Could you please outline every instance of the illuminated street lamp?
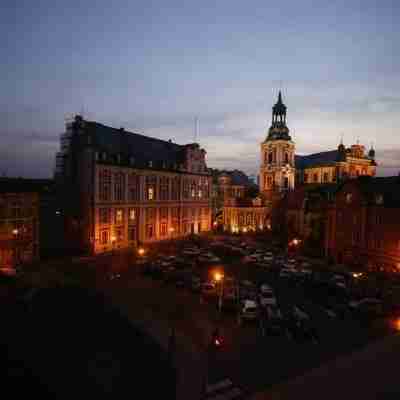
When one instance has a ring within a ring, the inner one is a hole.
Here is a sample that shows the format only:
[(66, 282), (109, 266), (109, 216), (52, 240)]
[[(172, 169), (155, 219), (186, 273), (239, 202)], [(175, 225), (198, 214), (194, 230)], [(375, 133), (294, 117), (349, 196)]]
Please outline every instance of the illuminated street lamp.
[(143, 256), (145, 253), (144, 247), (143, 249), (141, 246), (138, 250), (138, 254), (139, 256)]
[(15, 267), (17, 263), (18, 259), (17, 246), (17, 240), (19, 232), (20, 231), (16, 228), (15, 227), (12, 231), (12, 233), (14, 237), (14, 252), (13, 256), (14, 260), (13, 259), (14, 267)]
[(220, 284), (220, 289), (219, 293), (218, 306), (219, 312), (221, 312), (222, 306), (223, 287), (224, 281), (224, 276), (221, 272), (217, 271), (216, 273), (215, 271), (214, 277), (215, 281)]
[(244, 232), (242, 233), (247, 233), (247, 231), (248, 231), (246, 227), (244, 227), (242, 231)]

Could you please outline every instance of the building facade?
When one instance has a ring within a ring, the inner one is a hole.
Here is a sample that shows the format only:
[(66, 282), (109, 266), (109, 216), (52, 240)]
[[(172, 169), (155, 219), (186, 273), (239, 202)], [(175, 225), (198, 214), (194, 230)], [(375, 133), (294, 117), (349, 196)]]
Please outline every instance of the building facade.
[(335, 199), (329, 207), (325, 238), (325, 254), (336, 262), (351, 265), (356, 264), (366, 269), (393, 271), (400, 271), (400, 177), (362, 177), (343, 183), (336, 194)]
[(375, 151), (372, 147), (366, 155), (365, 147), (359, 144), (355, 144), (347, 148), (341, 143), (337, 150), (329, 151), (303, 156), (296, 155), (296, 185), (309, 184), (324, 184), (341, 182), (343, 180), (356, 178), (359, 176), (374, 176), (376, 172)]
[(277, 103), (272, 107), (272, 123), (266, 138), (261, 144), (260, 186), (260, 191), (268, 198), (272, 198), (274, 193), (281, 193), (293, 189), (295, 184), (295, 145), (289, 134), (289, 130), (286, 124), (286, 115), (287, 109), (282, 100), (281, 92), (279, 92)]
[(74, 120), (67, 123), (66, 132), (61, 139), (61, 149), (56, 158), (56, 178), (64, 199), (64, 210), (66, 218), (67, 234), (76, 249), (97, 253), (123, 248), (135, 247), (140, 243), (149, 243), (207, 231), (211, 230), (211, 177), (207, 169), (205, 159), (206, 152), (196, 143), (181, 145), (125, 131), (124, 129), (116, 129), (76, 116)]
[(260, 197), (252, 199), (248, 198), (232, 198), (225, 201), (223, 209), (223, 229), (228, 232), (235, 233), (243, 233), (268, 230), (271, 229), (270, 208), (266, 206), (264, 200)]
[(35, 261), (39, 259), (39, 222), (40, 194), (42, 182), (18, 178), (0, 178), (0, 269), (15, 269), (16, 266)]

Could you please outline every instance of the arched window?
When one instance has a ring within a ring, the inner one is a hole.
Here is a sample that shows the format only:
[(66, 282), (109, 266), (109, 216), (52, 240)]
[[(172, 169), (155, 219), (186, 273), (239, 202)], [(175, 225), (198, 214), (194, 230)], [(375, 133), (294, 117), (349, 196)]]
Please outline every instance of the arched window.
[(285, 152), (284, 160), (285, 164), (289, 164), (289, 156), (287, 152)]
[(271, 151), (268, 155), (268, 162), (270, 165), (273, 161), (273, 154)]

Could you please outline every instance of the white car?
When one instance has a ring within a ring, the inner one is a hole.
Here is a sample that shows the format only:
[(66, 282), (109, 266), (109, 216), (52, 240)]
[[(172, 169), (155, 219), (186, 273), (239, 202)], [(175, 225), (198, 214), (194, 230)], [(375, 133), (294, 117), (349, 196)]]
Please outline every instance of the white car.
[(257, 304), (255, 301), (251, 300), (245, 300), (244, 299), (243, 304), (241, 311), (241, 318), (248, 320), (253, 320), (257, 319), (258, 315), (258, 309)]

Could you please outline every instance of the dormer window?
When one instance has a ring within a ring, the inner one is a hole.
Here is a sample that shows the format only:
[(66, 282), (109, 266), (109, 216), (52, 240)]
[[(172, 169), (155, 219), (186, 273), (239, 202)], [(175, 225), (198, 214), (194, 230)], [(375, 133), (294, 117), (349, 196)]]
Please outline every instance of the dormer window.
[(375, 203), (378, 205), (382, 205), (384, 201), (384, 198), (382, 194), (377, 194), (375, 197)]
[(153, 167), (153, 163), (150, 159), (150, 161), (148, 161), (148, 165), (150, 169), (151, 168)]
[(105, 161), (106, 161), (107, 157), (107, 156), (106, 152), (103, 152), (102, 155), (102, 160)]
[(121, 162), (121, 155), (119, 154), (118, 153), (116, 157), (116, 161), (119, 165)]
[(96, 151), (94, 154), (95, 161), (98, 161), (99, 159), (99, 153)]
[(347, 193), (345, 199), (346, 197), (346, 203), (349, 204), (352, 202), (352, 193)]
[(129, 161), (130, 165), (134, 165), (135, 163), (135, 159), (132, 155), (129, 159)]

